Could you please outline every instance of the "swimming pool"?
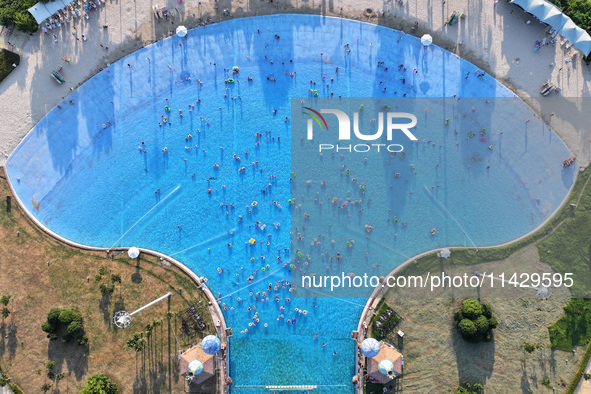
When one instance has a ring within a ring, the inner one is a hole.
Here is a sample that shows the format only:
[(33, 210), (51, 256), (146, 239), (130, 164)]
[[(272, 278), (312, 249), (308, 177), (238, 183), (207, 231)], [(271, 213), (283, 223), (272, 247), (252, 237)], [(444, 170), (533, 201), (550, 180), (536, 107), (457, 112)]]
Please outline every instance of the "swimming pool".
[[(561, 203), (574, 180), (575, 167), (563, 172), (559, 163), (570, 155), (563, 143), (511, 92), (489, 76), (463, 78), (477, 67), (438, 47), (422, 48), (417, 38), (390, 29), (354, 21), (307, 15), (281, 15), (239, 19), (191, 30), (186, 38), (172, 37), (142, 49), (109, 66), (85, 83), (39, 122), (8, 159), (6, 167), (13, 188), (30, 213), (52, 231), (75, 242), (101, 247), (138, 246), (169, 254), (208, 279), (208, 285), (219, 298), (234, 335), (230, 340), (230, 370), (235, 392), (259, 392), (261, 385), (311, 384), (324, 386), (322, 393), (352, 392), (350, 382), (355, 370), (354, 342), (349, 338), (362, 309), (363, 299), (291, 299), (287, 282), (290, 277), (292, 211), (287, 202), (292, 196), (290, 173), (292, 166), (291, 97), (310, 97), (310, 80), (318, 81), (320, 96), (367, 97), (391, 97), (392, 91), (384, 92), (379, 81), (398, 82), (397, 66), (403, 62), (409, 74), (414, 67), (418, 73), (396, 89), (410, 97), (502, 97), (513, 101), (511, 116), (521, 128), (506, 130), (502, 148), (491, 153), (482, 145), (453, 150), (453, 133), (446, 138), (446, 178), (452, 186), (436, 193), (429, 186), (441, 180), (431, 152), (424, 145), (409, 148), (408, 157), (422, 170), (411, 201), (401, 194), (387, 196), (405, 204), (405, 220), (422, 224), (409, 226), (407, 236), (396, 241), (397, 254), (383, 252), (381, 270), (389, 271), (410, 256), (444, 245), (467, 245), (466, 232), (480, 246), (508, 241), (535, 228)], [(471, 173), (462, 163), (480, 151), (504, 171), (490, 175), (477, 163)], [(479, 216), (494, 217), (496, 211), (519, 218), (508, 228), (494, 221), (484, 234)], [(368, 213), (367, 222), (375, 223), (378, 244), (390, 246), (389, 230), (378, 231), (381, 212)], [(458, 213), (455, 208), (468, 183), (483, 202), (473, 201)], [(423, 228), (451, 222), (447, 209), (462, 226), (448, 225), (442, 236), (433, 239)], [(442, 140), (444, 136), (433, 128), (428, 138)], [(350, 261), (362, 259), (363, 248), (357, 248)], [(390, 75), (376, 63), (390, 64)], [(505, 204), (490, 204), (508, 194)], [(401, 178), (413, 175), (407, 165)], [(334, 78), (326, 88), (322, 77)], [(437, 207), (436, 215), (424, 206)], [(377, 172), (373, 183), (381, 181)]]

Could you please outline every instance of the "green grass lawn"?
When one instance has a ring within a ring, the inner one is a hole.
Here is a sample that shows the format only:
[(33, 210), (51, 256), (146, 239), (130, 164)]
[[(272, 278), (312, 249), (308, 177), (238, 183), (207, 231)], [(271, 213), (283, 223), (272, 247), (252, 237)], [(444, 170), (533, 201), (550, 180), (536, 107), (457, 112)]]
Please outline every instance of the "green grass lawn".
[(4, 80), (15, 68), (13, 64), (19, 65), (20, 61), (20, 56), (13, 52), (1, 48), (0, 53), (0, 82)]
[(567, 304), (564, 308), (566, 314), (549, 327), (550, 339), (552, 347), (566, 351), (572, 351), (574, 346), (581, 345), (585, 345), (591, 338), (591, 299), (573, 298)]

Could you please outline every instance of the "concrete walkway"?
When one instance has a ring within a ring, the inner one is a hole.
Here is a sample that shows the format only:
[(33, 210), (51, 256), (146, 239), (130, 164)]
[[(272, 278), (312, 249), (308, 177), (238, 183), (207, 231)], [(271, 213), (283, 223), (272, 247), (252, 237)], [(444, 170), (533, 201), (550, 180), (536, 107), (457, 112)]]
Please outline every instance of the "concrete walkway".
[[(502, 0), (495, 6), (493, 2), (477, 2), (466, 0), (453, 0), (437, 2), (421, 0), (399, 4), (391, 1), (369, 0), (362, 4), (351, 0), (332, 0), (328, 2), (313, 0), (235, 1), (225, 0), (210, 2), (166, 0), (158, 5), (167, 7), (176, 15), (166, 20), (155, 20), (151, 2), (112, 0), (90, 12), (90, 19), (78, 18), (69, 25), (52, 31), (47, 35), (40, 32), (31, 35), (17, 32), (0, 36), (0, 46), (7, 47), (8, 41), (22, 57), (20, 66), (0, 84), (0, 99), (9, 106), (3, 110), (3, 121), (0, 125), (0, 166), (20, 141), (42, 117), (70, 92), (108, 64), (139, 48), (173, 33), (178, 25), (183, 24), (190, 28), (198, 25), (235, 17), (275, 13), (311, 13), (356, 19), (400, 29), (418, 35), (428, 32), (433, 35), (435, 44), (459, 54), (506, 84), (523, 97), (540, 98), (539, 89), (545, 81), (552, 81), (561, 88), (561, 94), (549, 99), (527, 101), (557, 132), (584, 166), (591, 161), (591, 130), (582, 97), (591, 97), (591, 69), (583, 63), (579, 54), (572, 63), (564, 63), (577, 51), (573, 48), (567, 50), (556, 44), (542, 47), (537, 53), (532, 50), (536, 42), (548, 38), (545, 27), (523, 13), (519, 8)], [(49, 76), (55, 66), (63, 66), (67, 84), (59, 85)], [(461, 12), (466, 16), (451, 27), (446, 24), (451, 11)], [(74, 32), (80, 37), (84, 33), (88, 41), (76, 39)], [(415, 20), (419, 22), (417, 30), (410, 30)], [(54, 42), (53, 33), (57, 33), (58, 43)], [(71, 59), (68, 64), (63, 60), (64, 56)]]

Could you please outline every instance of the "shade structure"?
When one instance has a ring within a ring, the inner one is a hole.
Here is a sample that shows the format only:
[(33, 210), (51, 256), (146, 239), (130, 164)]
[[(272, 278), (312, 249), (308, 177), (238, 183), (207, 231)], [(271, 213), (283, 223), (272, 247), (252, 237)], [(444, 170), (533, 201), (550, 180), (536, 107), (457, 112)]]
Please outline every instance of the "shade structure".
[(531, 4), (535, 2), (537, 0), (511, 0), (511, 3), (518, 5), (526, 11), (528, 11), (528, 9), (531, 5)]
[(199, 384), (212, 377), (215, 375), (215, 367), (214, 356), (206, 354), (200, 346), (195, 346), (182, 352), (178, 359), (180, 359), (179, 372), (185, 379), (190, 380), (195, 384)]
[[(370, 377), (379, 383), (385, 384), (391, 382), (392, 377), (399, 377), (402, 373), (402, 355), (391, 345), (383, 341), (381, 349), (379, 354), (373, 358), (368, 359), (367, 364), (367, 372)], [(386, 365), (386, 363), (382, 364), (382, 369), (380, 365), (383, 360), (388, 360), (392, 365), (392, 370), (393, 374), (390, 376), (381, 372), (381, 370), (390, 370), (390, 364)]]
[(538, 19), (543, 20), (544, 16), (550, 12), (551, 10), (555, 8), (553, 5), (547, 2), (543, 1), (537, 1), (532, 3), (528, 9), (528, 12), (533, 15), (537, 17)]
[(221, 347), (221, 342), (219, 338), (217, 336), (213, 335), (209, 335), (204, 338), (203, 339), (201, 343), (201, 347), (205, 353), (211, 355), (215, 354), (220, 351)]
[(423, 46), (429, 46), (431, 45), (433, 40), (432, 41), (432, 36), (428, 34), (426, 34), (421, 37), (421, 42)]
[(59, 10), (64, 8), (71, 2), (67, 0), (55, 0), (55, 1), (44, 4), (40, 2), (29, 8), (28, 12), (34, 17), (38, 24), (40, 24), (46, 19), (50, 17), (54, 14)]
[(570, 19), (556, 7), (553, 7), (541, 20), (545, 23), (551, 26), (556, 30), (558, 30)]
[(439, 254), (441, 258), (446, 258), (446, 259), (450, 257), (451, 253), (451, 251), (449, 249), (445, 248), (443, 249), (441, 249)]
[(586, 32), (584, 32), (578, 40), (572, 44), (575, 46), (579, 49), (584, 53), (588, 55), (591, 51), (591, 36)]
[(193, 376), (195, 375), (199, 375), (202, 371), (203, 373), (204, 366), (203, 362), (197, 359), (194, 359), (189, 363), (188, 368), (188, 372)]
[(549, 25), (559, 33), (563, 37), (569, 41), (577, 48), (583, 52), (587, 57), (591, 52), (591, 38), (586, 31), (579, 27), (557, 7), (546, 0), (510, 0), (510, 2), (519, 6), (529, 13), (536, 17), (541, 21)]
[(131, 258), (136, 258), (139, 256), (140, 252), (138, 248), (136, 247), (131, 247), (128, 251), (128, 256)]
[(383, 375), (392, 376), (394, 373), (394, 366), (393, 362), (388, 359), (383, 359), (383, 360), (379, 362), (378, 367), (379, 372), (383, 374)]
[(583, 33), (584, 31), (576, 26), (576, 25), (573, 21), (569, 19), (559, 31), (558, 29), (558, 34), (559, 34), (568, 40), (572, 43), (576, 42)]
[(181, 25), (182, 26), (178, 26), (176, 30), (176, 34), (180, 37), (185, 37), (187, 34), (187, 29), (186, 27)]
[(380, 344), (376, 339), (372, 338), (366, 338), (362, 343), (360, 346), (361, 353), (365, 356), (369, 358), (375, 357), (380, 351), (381, 346)]

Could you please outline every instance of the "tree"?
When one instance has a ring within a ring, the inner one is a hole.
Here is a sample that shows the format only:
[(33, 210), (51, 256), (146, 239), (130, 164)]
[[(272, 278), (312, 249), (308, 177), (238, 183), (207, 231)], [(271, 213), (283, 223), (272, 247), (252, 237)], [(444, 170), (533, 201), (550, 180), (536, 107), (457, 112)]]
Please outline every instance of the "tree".
[(4, 307), (1, 312), (3, 319), (7, 318), (11, 312), (10, 311), (7, 307)]
[(137, 352), (140, 352), (144, 347), (147, 341), (143, 338), (143, 334), (137, 332), (133, 334), (133, 336), (126, 342), (127, 346), (133, 349)]
[(473, 339), (477, 334), (477, 328), (474, 323), (470, 320), (465, 318), (466, 319), (462, 319), (459, 323), (458, 326), (463, 337), (467, 339)]
[(116, 384), (114, 383), (103, 374), (95, 374), (88, 378), (87, 383), (83, 388), (80, 394), (117, 394), (119, 390)]
[(45, 384), (41, 386), (41, 390), (44, 392), (46, 392), (50, 390), (51, 389), (51, 385), (47, 383), (45, 383)]
[(590, 380), (591, 378), (591, 374), (589, 373), (584, 373), (583, 376), (584, 380)]
[(111, 277), (111, 281), (114, 283), (120, 283), (122, 282), (120, 274), (112, 274)]
[(477, 300), (473, 299), (466, 299), (462, 304), (461, 310), (463, 317), (468, 319), (473, 320), (477, 319), (482, 313), (482, 306)]

